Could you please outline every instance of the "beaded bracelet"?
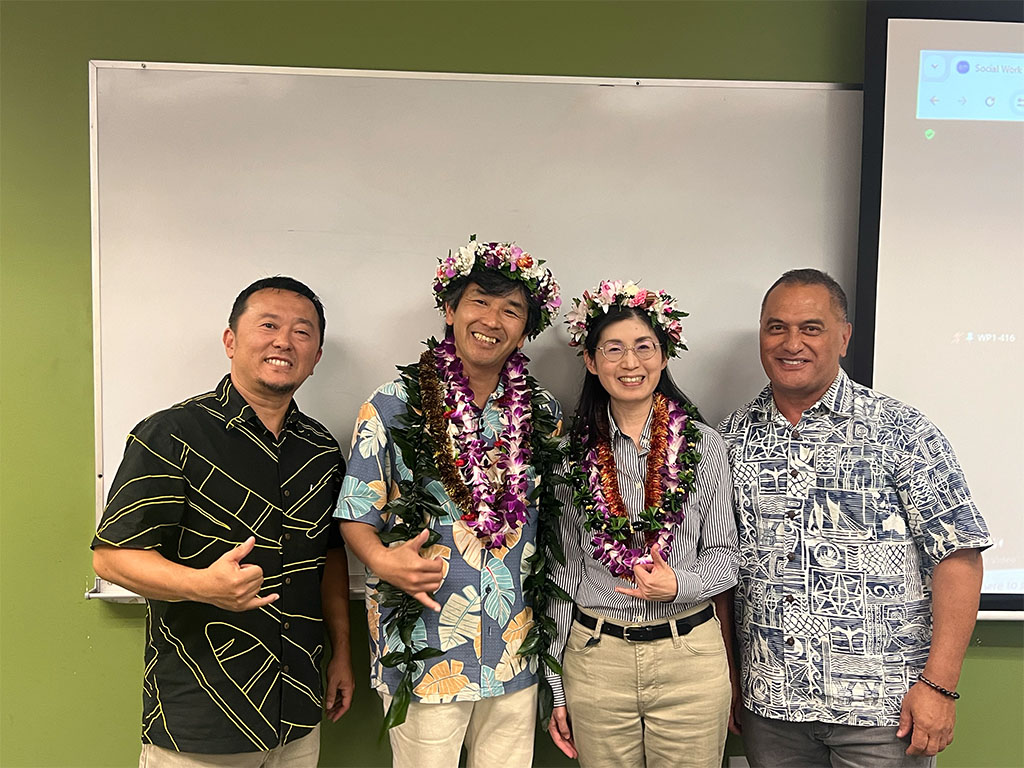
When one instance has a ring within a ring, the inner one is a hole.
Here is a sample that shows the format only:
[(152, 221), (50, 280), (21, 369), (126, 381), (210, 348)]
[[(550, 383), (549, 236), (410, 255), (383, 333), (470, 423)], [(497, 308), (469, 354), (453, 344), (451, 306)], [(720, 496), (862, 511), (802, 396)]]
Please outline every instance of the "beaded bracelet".
[(960, 694), (954, 691), (951, 691), (939, 685), (928, 679), (922, 674), (918, 673), (917, 679), (936, 691), (945, 696), (956, 700), (960, 698)]

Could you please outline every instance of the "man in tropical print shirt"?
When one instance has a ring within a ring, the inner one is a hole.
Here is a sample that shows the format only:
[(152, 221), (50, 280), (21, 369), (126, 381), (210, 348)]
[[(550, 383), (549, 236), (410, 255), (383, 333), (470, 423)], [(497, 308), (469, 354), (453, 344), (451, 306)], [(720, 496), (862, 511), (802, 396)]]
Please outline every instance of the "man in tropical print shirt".
[(409, 366), (403, 376), (378, 388), (360, 408), (354, 432), (351, 456), (336, 510), (346, 542), (366, 566), (366, 601), (371, 651), (370, 683), (382, 696), (395, 766), (457, 766), (464, 742), (471, 764), (531, 765), (538, 684), (536, 655), (518, 653), (534, 626), (533, 608), (523, 586), (537, 558), (537, 473), (531, 457), (533, 426), (558, 431), (560, 404), (527, 378), (521, 347), (549, 324), (560, 300), (550, 272), (512, 243), (478, 243), (475, 239), (441, 261), (433, 288), (445, 319), (445, 339), (425, 351), (418, 366)]

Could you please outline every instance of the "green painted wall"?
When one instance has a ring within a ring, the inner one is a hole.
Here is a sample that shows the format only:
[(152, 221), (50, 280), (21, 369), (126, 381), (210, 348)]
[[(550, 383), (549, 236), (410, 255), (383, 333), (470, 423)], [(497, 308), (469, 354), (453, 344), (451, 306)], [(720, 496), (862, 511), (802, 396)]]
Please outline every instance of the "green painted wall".
[[(449, 2), (66, 2), (2, 0), (0, 4), (0, 370), (0, 586), (0, 767), (132, 765), (137, 759), (143, 624), (141, 607), (108, 605), (81, 599), (92, 580), (88, 543), (93, 523), (93, 454), (87, 60), (106, 59), (543, 74), (862, 82), (864, 2)], [(982, 625), (967, 661), (957, 738), (941, 766), (1023, 766), (1021, 625)], [(374, 741), (379, 712), (366, 686), (364, 634), (356, 632), (357, 666), (362, 672), (357, 707), (341, 724), (326, 727), (323, 765), (385, 765), (389, 754)], [(542, 735), (537, 765), (564, 765)]]

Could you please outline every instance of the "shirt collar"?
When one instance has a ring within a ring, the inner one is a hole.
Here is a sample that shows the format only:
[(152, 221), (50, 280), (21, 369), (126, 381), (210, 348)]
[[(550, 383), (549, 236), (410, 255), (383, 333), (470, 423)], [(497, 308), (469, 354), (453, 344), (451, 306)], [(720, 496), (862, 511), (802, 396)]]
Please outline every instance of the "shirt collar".
[(853, 401), (849, 377), (841, 367), (835, 379), (826, 392), (812, 408), (824, 408), (838, 415), (848, 415), (852, 414)]
[[(266, 429), (262, 422), (252, 407), (232, 383), (230, 374), (226, 374), (216, 388), (217, 396), (213, 404), (209, 404), (211, 409), (219, 413), (224, 417), (225, 429), (232, 429), (244, 424), (248, 424), (260, 429)], [(290, 403), (284, 421), (284, 428), (288, 429), (295, 424), (300, 415), (298, 408), (293, 399)]]
[[(853, 401), (849, 377), (841, 367), (837, 375), (827, 390), (805, 413), (813, 413), (823, 411), (829, 411), (838, 415), (852, 415)], [(772, 387), (770, 382), (752, 403), (751, 410), (766, 420), (774, 420), (782, 417), (775, 403), (772, 393)]]
[[(653, 407), (652, 407), (646, 421), (640, 436), (640, 444), (638, 448), (642, 453), (647, 451), (650, 445), (653, 413)], [(632, 440), (632, 438), (624, 433), (619, 429), (615, 420), (609, 403), (607, 407), (607, 415), (609, 427), (609, 435), (612, 442), (621, 437), (623, 439)]]
[(488, 398), (484, 406), (485, 408), (492, 405), (494, 402), (504, 394), (504, 387), (500, 379), (500, 377), (495, 389)]

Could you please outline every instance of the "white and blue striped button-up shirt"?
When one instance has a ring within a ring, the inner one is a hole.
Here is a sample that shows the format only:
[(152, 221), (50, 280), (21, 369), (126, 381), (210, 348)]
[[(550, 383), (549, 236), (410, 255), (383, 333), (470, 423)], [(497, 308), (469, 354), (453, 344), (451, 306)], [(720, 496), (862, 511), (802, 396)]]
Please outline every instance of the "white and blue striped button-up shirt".
[[(593, 557), (592, 534), (584, 529), (582, 511), (572, 503), (573, 490), (563, 484), (555, 491), (563, 505), (560, 527), (566, 565), (549, 558), (549, 578), (574, 598), (574, 603), (558, 600), (550, 600), (547, 614), (556, 622), (558, 632), (548, 651), (561, 662), (572, 623), (573, 604), (614, 622), (625, 623), (651, 622), (679, 614), (734, 586), (736, 582), (739, 557), (732, 501), (732, 486), (725, 444), (714, 429), (697, 422), (702, 437), (696, 447), (701, 456), (695, 470), (696, 479), (687, 501), (684, 521), (677, 525), (668, 563), (675, 573), (678, 587), (675, 599), (669, 602), (656, 602), (614, 592), (616, 587), (631, 587), (633, 583), (613, 576), (605, 565)], [(651, 416), (644, 427), (639, 445), (619, 430), (609, 409), (608, 416), (611, 446), (615, 460), (620, 494), (631, 520), (636, 520), (643, 508), (647, 458), (651, 436)], [(553, 689), (555, 706), (564, 706), (565, 700), (561, 677), (547, 670), (546, 675)]]

